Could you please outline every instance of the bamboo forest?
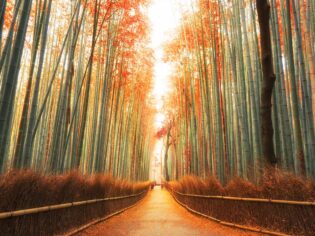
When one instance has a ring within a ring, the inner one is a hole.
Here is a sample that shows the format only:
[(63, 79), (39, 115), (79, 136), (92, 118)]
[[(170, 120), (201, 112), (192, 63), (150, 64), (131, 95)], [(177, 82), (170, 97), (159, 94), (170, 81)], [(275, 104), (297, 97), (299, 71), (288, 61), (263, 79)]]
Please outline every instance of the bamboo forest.
[[(315, 0), (0, 0), (0, 231), (5, 235), (117, 235), (217, 235), (315, 235)], [(176, 227), (159, 225), (173, 220), (178, 219)], [(143, 226), (136, 224), (137, 220), (151, 223)], [(126, 210), (125, 214), (113, 216)]]

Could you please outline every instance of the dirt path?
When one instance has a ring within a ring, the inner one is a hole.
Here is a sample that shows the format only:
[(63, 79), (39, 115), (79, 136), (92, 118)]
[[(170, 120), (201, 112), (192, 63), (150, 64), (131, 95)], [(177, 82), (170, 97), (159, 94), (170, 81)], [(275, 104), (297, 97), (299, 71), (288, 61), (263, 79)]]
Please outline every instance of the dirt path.
[(127, 235), (134, 236), (196, 236), (202, 235), (213, 236), (221, 236), (226, 235), (230, 236), (237, 235), (247, 236), (252, 235), (259, 235), (257, 234), (249, 233), (225, 227), (204, 218), (199, 217), (192, 214), (175, 202), (175, 201), (167, 191), (157, 187), (149, 193), (141, 203), (119, 215), (89, 228), (80, 234), (82, 236), (102, 236), (106, 235), (111, 236), (123, 236)]

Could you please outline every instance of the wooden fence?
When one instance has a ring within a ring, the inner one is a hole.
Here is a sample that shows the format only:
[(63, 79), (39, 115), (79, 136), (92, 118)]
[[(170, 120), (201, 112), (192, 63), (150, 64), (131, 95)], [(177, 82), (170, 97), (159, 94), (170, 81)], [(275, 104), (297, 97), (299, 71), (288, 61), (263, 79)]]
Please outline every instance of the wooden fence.
[(191, 194), (181, 193), (166, 185), (169, 191), (177, 202), (193, 213), (198, 214), (224, 225), (251, 231), (262, 233), (269, 235), (276, 235), (280, 236), (289, 235), (315, 235), (315, 202), (305, 201), (295, 201), (253, 198), (248, 198), (224, 196), (212, 196)]
[(43, 236), (48, 235), (72, 235), (82, 230), (91, 225), (106, 219), (127, 209), (134, 205), (145, 196), (148, 191), (148, 189), (139, 193), (125, 196), (113, 197), (65, 203), (54, 205), (44, 206), (35, 208), (18, 210), (14, 211), (0, 213), (0, 229), (1, 235), (39, 235)]

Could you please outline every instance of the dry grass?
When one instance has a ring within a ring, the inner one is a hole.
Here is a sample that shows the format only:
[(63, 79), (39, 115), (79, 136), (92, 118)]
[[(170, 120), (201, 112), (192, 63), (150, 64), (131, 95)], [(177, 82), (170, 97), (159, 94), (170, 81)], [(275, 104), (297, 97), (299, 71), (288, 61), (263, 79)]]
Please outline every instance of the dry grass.
[[(50, 205), (108, 197), (128, 195), (142, 192), (149, 187), (150, 183), (131, 183), (121, 180), (116, 180), (108, 175), (83, 176), (77, 172), (73, 172), (58, 176), (49, 176), (40, 174), (30, 171), (12, 171), (4, 175), (0, 176), (0, 212), (4, 212), (38, 207)], [(80, 206), (48, 212), (13, 218), (0, 220), (0, 229), (1, 235), (52, 235), (61, 233), (86, 223), (96, 218), (102, 217), (133, 204), (143, 196), (126, 199), (102, 202), (86, 206)]]
[[(315, 235), (315, 206), (304, 206), (264, 203), (250, 202), (230, 201), (219, 199), (212, 199), (198, 198), (183, 196), (176, 194), (176, 198), (193, 209), (221, 220), (229, 222), (263, 228), (295, 235)], [(249, 182), (239, 178), (235, 178), (229, 182), (226, 186), (222, 186), (218, 180), (212, 177), (204, 180), (193, 176), (187, 176), (177, 182), (169, 182), (167, 185), (180, 192), (187, 193), (205, 195), (211, 195), (258, 198), (305, 201), (315, 201), (315, 185), (313, 181), (295, 176), (292, 174), (275, 170), (262, 177), (259, 185), (255, 185)]]

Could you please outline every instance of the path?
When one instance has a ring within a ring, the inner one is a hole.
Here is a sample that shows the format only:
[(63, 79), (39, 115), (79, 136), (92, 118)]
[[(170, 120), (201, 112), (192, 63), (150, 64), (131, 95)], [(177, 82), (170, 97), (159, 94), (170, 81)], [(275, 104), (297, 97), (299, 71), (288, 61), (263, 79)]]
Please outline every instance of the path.
[(80, 234), (82, 236), (135, 236), (195, 236), (203, 235), (212, 236), (222, 236), (226, 235), (231, 236), (240, 236), (259, 235), (257, 234), (249, 233), (229, 228), (213, 222), (204, 218), (192, 214), (175, 202), (175, 201), (167, 191), (157, 187), (152, 191), (137, 205), (121, 214), (89, 228)]

